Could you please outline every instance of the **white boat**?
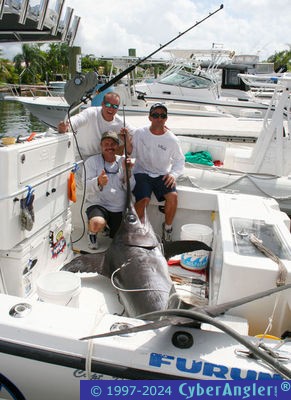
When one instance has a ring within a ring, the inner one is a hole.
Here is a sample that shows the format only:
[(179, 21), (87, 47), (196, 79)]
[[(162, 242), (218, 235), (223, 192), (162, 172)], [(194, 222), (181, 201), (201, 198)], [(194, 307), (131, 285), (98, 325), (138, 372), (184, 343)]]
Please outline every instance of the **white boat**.
[[(40, 96), (42, 95), (19, 96), (14, 94), (18, 92), (13, 91), (13, 95), (4, 95), (4, 100), (9, 101), (16, 101), (21, 103), (28, 111), (42, 122), (50, 127), (56, 128), (60, 121), (64, 119), (69, 109), (69, 104), (63, 96), (55, 95), (52, 91), (48, 90), (45, 93), (50, 95)], [(186, 105), (169, 100), (167, 103), (169, 114), (175, 116), (182, 116), (213, 117), (219, 117), (225, 119), (233, 116), (225, 112), (221, 111), (215, 106), (211, 104), (192, 104)], [(155, 101), (146, 101), (134, 99), (128, 95), (128, 88), (121, 84), (113, 89), (120, 94), (125, 111), (126, 116), (147, 115), (149, 111), (150, 105)], [(98, 99), (93, 99), (93, 105), (100, 105), (100, 99), (104, 98), (102, 92), (98, 97)], [(86, 107), (91, 106), (91, 100), (88, 103), (81, 106), (81, 109)]]
[[(76, 400), (80, 398), (80, 381), (92, 379), (197, 379), (234, 380), (291, 379), (291, 346), (288, 340), (291, 329), (290, 307), (291, 260), (290, 219), (279, 208), (276, 200), (241, 194), (229, 194), (178, 185), (179, 205), (173, 229), (173, 240), (179, 240), (186, 224), (196, 228), (194, 240), (201, 236), (201, 226), (208, 229), (212, 252), (204, 256), (208, 261), (207, 269), (198, 272), (172, 265), (177, 259), (172, 260), (169, 270), (181, 299), (191, 303), (192, 310), (175, 309), (171, 311), (177, 318), (186, 317), (195, 322), (194, 326), (172, 325), (144, 330), (147, 320), (126, 315), (118, 290), (109, 280), (93, 272), (80, 274), (59, 271), (73, 259), (75, 253), (89, 251), (84, 235), (86, 229), (81, 206), (83, 197), (79, 192), (76, 205), (69, 200), (68, 181), (80, 162), (76, 163), (74, 152), (74, 139), (72, 134), (61, 135), (49, 130), (15, 143), (15, 138), (2, 139), (0, 150), (0, 299), (1, 303), (0, 324), (0, 377), (1, 399), (49, 400), (53, 399)], [(161, 225), (164, 218), (159, 204), (153, 199), (148, 210), (149, 218), (157, 235), (161, 235)], [(273, 291), (258, 300), (237, 302), (247, 296), (254, 296), (267, 290)], [(100, 251), (110, 248), (110, 238), (100, 237)], [(135, 327), (143, 325), (141, 332), (121, 334), (121, 329)], [(113, 331), (114, 336), (80, 340), (85, 337)], [(200, 259), (202, 253), (195, 253), (190, 256), (195, 261)]]
[[(70, 174), (76, 168), (72, 134), (60, 135), (50, 131), (31, 140), (0, 147), (0, 199), (1, 203), (0, 254), (0, 339), (1, 397), (9, 399), (18, 397), (33, 400), (58, 398), (74, 400), (79, 398), (80, 380), (97, 379), (248, 379), (291, 379), (291, 346), (287, 339), (291, 329), (290, 290), (285, 290), (237, 307), (226, 307), (227, 311), (216, 317), (201, 312), (203, 307), (219, 305), (274, 288), (289, 288), (291, 281), (291, 247), (290, 220), (279, 208), (276, 200), (241, 194), (230, 194), (178, 185), (179, 203), (173, 229), (173, 240), (179, 240), (184, 225), (199, 228), (194, 235), (199, 237), (201, 225), (213, 232), (210, 239), (212, 249), (207, 270), (196, 272), (169, 265), (169, 274), (173, 277), (177, 292), (183, 300), (191, 303), (192, 311), (176, 309), (170, 312), (179, 317), (190, 317), (195, 320), (195, 327), (179, 325), (162, 327), (123, 335), (115, 332), (115, 336), (83, 340), (81, 338), (145, 324), (145, 319), (127, 317), (117, 289), (110, 280), (95, 273), (79, 274), (69, 273), (59, 287), (60, 269), (72, 259), (74, 251), (88, 251), (80, 209), (83, 197), (79, 192), (77, 204), (69, 202), (67, 182)], [(153, 199), (148, 210), (149, 218), (156, 233), (160, 236), (163, 217), (158, 203)], [(259, 239), (271, 258), (262, 253), (252, 242), (253, 235)], [(105, 236), (100, 238), (100, 251), (108, 249), (111, 240)], [(201, 258), (201, 252), (191, 256), (194, 260)]]
[(155, 79), (148, 79), (134, 85), (134, 90), (141, 96), (146, 99), (160, 101), (165, 101), (169, 100), (186, 104), (203, 104), (215, 106), (224, 111), (238, 117), (243, 117), (262, 118), (265, 114), (268, 108), (269, 100), (255, 97), (254, 93), (250, 89), (240, 78), (240, 73), (256, 73), (259, 77), (262, 72), (262, 66), (274, 68), (272, 63), (259, 63), (258, 56), (233, 56), (234, 52), (221, 49), (202, 50), (188, 49), (175, 49), (171, 50), (165, 50), (172, 56), (172, 63), (160, 76)]

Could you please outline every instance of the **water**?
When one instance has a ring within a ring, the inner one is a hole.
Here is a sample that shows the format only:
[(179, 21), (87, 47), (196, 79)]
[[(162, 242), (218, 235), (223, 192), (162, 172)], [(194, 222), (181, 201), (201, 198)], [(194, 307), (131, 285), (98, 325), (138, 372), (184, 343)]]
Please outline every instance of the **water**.
[(20, 135), (26, 136), (34, 132), (42, 132), (47, 130), (47, 126), (43, 124), (35, 117), (28, 111), (26, 110), (22, 104), (16, 101), (10, 101), (0, 100), (0, 137), (5, 136), (12, 136), (16, 137)]

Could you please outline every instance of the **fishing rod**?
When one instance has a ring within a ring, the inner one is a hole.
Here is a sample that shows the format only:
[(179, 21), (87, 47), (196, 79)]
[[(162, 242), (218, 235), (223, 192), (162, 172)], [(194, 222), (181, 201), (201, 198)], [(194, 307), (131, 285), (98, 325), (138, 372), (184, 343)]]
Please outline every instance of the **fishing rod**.
[(129, 167), (127, 163), (128, 156), (127, 145), (127, 140), (125, 130), (126, 130), (125, 113), (124, 104), (123, 107), (123, 120), (124, 138), (124, 145), (125, 163), (125, 171), (126, 175), (125, 176), (126, 180), (127, 192), (127, 203), (129, 206), (130, 202), (130, 195), (131, 197), (130, 184)]
[[(173, 42), (193, 29), (212, 16), (224, 8), (222, 3), (219, 8), (202, 19), (198, 21), (193, 25), (163, 45), (162, 45), (147, 56), (137, 61), (137, 62), (126, 69), (110, 80), (99, 88), (94, 93), (96, 95), (102, 92), (114, 84), (132, 71), (138, 66), (142, 63)], [(79, 104), (85, 103), (92, 98), (93, 92), (93, 89), (88, 92), (77, 105), (73, 104), (70, 108), (73, 107), (69, 111), (76, 109), (81, 105)]]

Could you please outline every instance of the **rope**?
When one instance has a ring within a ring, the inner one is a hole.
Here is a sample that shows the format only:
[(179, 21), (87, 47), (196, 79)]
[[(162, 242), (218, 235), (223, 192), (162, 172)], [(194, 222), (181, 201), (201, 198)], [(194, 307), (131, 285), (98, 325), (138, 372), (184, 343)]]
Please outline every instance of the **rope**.
[(281, 293), (279, 293), (276, 297), (276, 298), (273, 310), (271, 315), (268, 319), (268, 324), (265, 331), (259, 341), (259, 343), (263, 342), (263, 341), (268, 334), (268, 332), (272, 329), (273, 321), (275, 313), (276, 310), (279, 303), (279, 298), (280, 300)]
[(154, 291), (163, 292), (168, 294), (170, 292), (165, 290), (154, 288), (144, 288), (128, 289), (124, 289), (120, 287), (115, 284), (114, 279), (115, 274), (119, 272), (122, 268), (124, 268), (129, 264), (130, 260), (126, 263), (122, 264), (122, 266), (114, 271), (111, 276), (111, 282), (114, 288), (119, 291), (124, 292), (139, 292)]
[[(236, 175), (240, 175), (238, 178), (226, 184), (220, 186), (207, 188), (200, 186), (191, 179), (192, 177), (187, 175), (183, 175), (177, 179), (177, 183), (183, 185), (184, 180), (188, 180), (192, 186), (197, 188), (201, 190), (209, 189), (214, 190), (224, 190), (234, 185), (245, 178), (249, 180), (264, 196), (272, 198), (279, 201), (282, 200), (291, 200), (291, 194), (286, 196), (278, 196), (272, 195), (267, 192), (260, 187), (258, 183), (255, 182), (254, 178), (265, 180), (269, 180), (278, 179), (280, 176), (261, 174), (263, 175), (255, 174), (251, 174), (240, 172), (227, 172), (227, 170), (223, 170), (213, 167), (206, 169), (204, 166), (203, 169), (204, 169), (221, 173), (221, 174)], [(190, 164), (192, 168), (196, 168), (201, 169), (201, 166), (194, 166)], [(188, 165), (190, 163), (184, 163)]]
[(277, 287), (278, 286), (282, 286), (286, 284), (287, 274), (287, 270), (285, 266), (279, 257), (274, 254), (271, 250), (263, 245), (262, 241), (259, 240), (254, 234), (250, 234), (249, 239), (252, 244), (259, 250), (268, 257), (278, 264), (279, 271), (278, 274), (276, 282)]

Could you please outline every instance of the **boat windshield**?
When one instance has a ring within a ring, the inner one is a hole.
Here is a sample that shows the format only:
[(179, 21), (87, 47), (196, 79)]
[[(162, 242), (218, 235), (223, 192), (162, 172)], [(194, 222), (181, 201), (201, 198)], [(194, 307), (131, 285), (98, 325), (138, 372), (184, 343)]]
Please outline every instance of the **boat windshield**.
[(232, 218), (232, 226), (233, 236), (235, 243), (235, 250), (238, 254), (248, 256), (261, 257), (265, 257), (265, 255), (255, 247), (249, 239), (249, 236), (252, 234), (256, 236), (260, 241), (261, 239), (263, 245), (269, 249), (278, 257), (282, 259), (291, 259), (291, 255), (287, 247), (280, 237), (274, 225), (268, 224), (261, 220), (256, 220), (240, 218)]
[(174, 72), (166, 76), (162, 77), (159, 81), (159, 83), (170, 85), (183, 87), (188, 88), (207, 88), (211, 86), (213, 84), (211, 80), (206, 78), (205, 77), (186, 73), (181, 71), (177, 71), (179, 72)]

